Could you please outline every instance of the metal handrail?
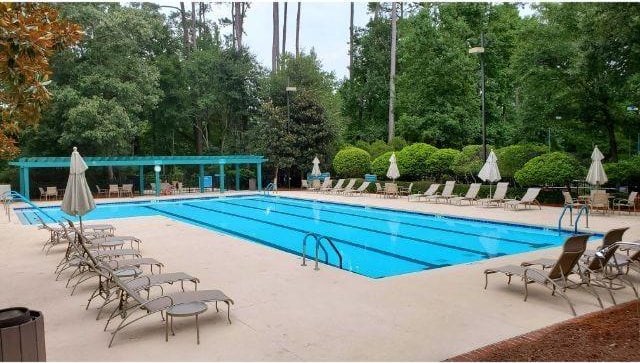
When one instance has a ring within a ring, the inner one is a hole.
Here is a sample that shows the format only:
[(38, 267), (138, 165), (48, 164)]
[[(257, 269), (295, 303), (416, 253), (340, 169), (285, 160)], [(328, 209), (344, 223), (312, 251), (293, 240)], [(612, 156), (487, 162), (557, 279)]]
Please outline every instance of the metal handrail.
[(576, 233), (577, 235), (578, 223), (583, 212), (584, 210), (586, 214), (586, 228), (589, 228), (589, 209), (588, 205), (585, 205), (581, 207), (574, 223), (574, 233)]
[(265, 195), (269, 195), (269, 191), (274, 191), (275, 189), (275, 184), (273, 183), (269, 183), (264, 189), (263, 194)]
[(55, 223), (59, 222), (47, 213), (43, 209), (36, 205), (27, 198), (21, 194), (15, 191), (10, 191), (2, 194), (0, 197), (5, 205), (5, 211), (10, 219), (9, 206), (11, 202), (13, 202), (13, 198), (19, 199), (30, 206), (50, 219)]
[(560, 231), (562, 230), (561, 223), (565, 214), (566, 210), (569, 209), (570, 213), (570, 226), (574, 225), (573, 224), (572, 212), (573, 210), (573, 205), (565, 205), (558, 220), (558, 231)]
[[(343, 258), (341, 254), (334, 244), (331, 239), (325, 236), (320, 236), (317, 243), (321, 244), (322, 239), (324, 239), (328, 242), (335, 252), (338, 257), (339, 261), (339, 268), (342, 269), (343, 269)], [(317, 258), (316, 260), (316, 265), (317, 263)], [(326, 251), (325, 249), (325, 253), (326, 255)]]
[(312, 237), (316, 240), (315, 251), (315, 266), (314, 270), (319, 270), (319, 251), (321, 248), (325, 255), (325, 263), (329, 264), (328, 256), (328, 252), (321, 242), (323, 239), (327, 241), (335, 252), (338, 257), (339, 261), (338, 267), (343, 270), (343, 258), (341, 254), (333, 242), (330, 238), (326, 236), (322, 236), (318, 234), (313, 232), (308, 232), (304, 237), (302, 243), (302, 256), (303, 260), (301, 266), (306, 266), (306, 252), (307, 238)]

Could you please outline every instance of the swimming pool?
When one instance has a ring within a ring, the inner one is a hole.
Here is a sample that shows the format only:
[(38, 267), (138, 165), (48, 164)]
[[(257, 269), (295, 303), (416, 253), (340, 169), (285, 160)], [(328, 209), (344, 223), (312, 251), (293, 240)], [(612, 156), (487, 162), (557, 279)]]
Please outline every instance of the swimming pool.
[[(373, 278), (379, 278), (454, 265), (560, 245), (571, 233), (538, 227), (426, 214), (364, 206), (276, 196), (251, 195), (229, 197), (101, 204), (83, 219), (89, 220), (159, 215), (221, 232), (265, 245), (300, 256), (304, 237), (309, 232), (328, 237), (333, 243), (342, 258), (342, 269)], [(321, 261), (337, 267), (341, 258), (324, 239), (320, 251)], [(23, 224), (38, 223), (32, 208), (17, 208), (16, 211)], [(42, 208), (52, 217), (58, 219), (68, 216), (57, 207)], [(308, 238), (307, 255), (315, 255), (315, 240)]]

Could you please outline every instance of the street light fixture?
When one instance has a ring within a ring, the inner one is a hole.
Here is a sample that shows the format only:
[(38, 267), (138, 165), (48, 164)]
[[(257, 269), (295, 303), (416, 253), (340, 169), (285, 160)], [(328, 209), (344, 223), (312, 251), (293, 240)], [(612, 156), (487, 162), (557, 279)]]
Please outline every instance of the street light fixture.
[(486, 133), (485, 110), (485, 92), (484, 61), (484, 57), (483, 55), (485, 51), (484, 44), (484, 37), (482, 33), (480, 39), (481, 43), (480, 47), (473, 47), (468, 50), (469, 54), (478, 54), (480, 59), (481, 69), (481, 101), (482, 123), (482, 140), (484, 160), (485, 162), (487, 158)]

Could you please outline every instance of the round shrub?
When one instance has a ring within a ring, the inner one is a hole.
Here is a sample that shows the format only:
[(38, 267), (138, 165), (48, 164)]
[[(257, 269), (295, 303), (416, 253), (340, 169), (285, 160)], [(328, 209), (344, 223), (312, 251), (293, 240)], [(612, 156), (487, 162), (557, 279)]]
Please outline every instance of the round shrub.
[(407, 146), (407, 143), (405, 139), (401, 137), (397, 136), (393, 137), (389, 143), (389, 145), (391, 148), (391, 150), (398, 151), (402, 150), (403, 148)]
[(573, 179), (584, 179), (586, 175), (586, 170), (574, 157), (569, 154), (562, 152), (553, 152), (538, 156), (530, 160), (519, 170), (515, 174), (515, 178), (516, 182), (524, 186), (537, 186), (550, 185), (563, 186), (568, 185)]
[(352, 147), (350, 148), (342, 149), (336, 154), (333, 160), (333, 167), (338, 177), (364, 177), (362, 176), (370, 171), (370, 156), (368, 152), (358, 148)]
[(389, 151), (375, 158), (371, 164), (371, 172), (376, 175), (380, 178), (385, 178), (390, 164), (389, 160), (393, 152)]
[(548, 150), (547, 146), (534, 144), (519, 144), (508, 146), (495, 150), (496, 155), (498, 159), (498, 165), (502, 177), (511, 178), (514, 176), (515, 172), (521, 169), (525, 163), (535, 157), (546, 153)]
[[(456, 176), (462, 177), (471, 176), (476, 176), (484, 164), (483, 145), (468, 145), (463, 148), (460, 154), (457, 155), (453, 162), (452, 169)], [(487, 151), (491, 150), (491, 146), (487, 144)]]
[(354, 143), (354, 147), (359, 148), (368, 152), (371, 153), (370, 146), (368, 142), (361, 140), (359, 140)]
[(426, 175), (426, 165), (425, 161), (431, 156), (431, 154), (438, 150), (437, 148), (431, 145), (423, 143), (416, 143), (405, 147), (399, 152), (396, 155), (401, 178), (407, 180), (418, 180)]
[(635, 157), (615, 163), (605, 163), (604, 167), (608, 177), (610, 184), (623, 184), (636, 185), (640, 184), (640, 156), (635, 156)]
[(426, 170), (429, 175), (439, 178), (453, 175), (452, 167), (454, 161), (458, 155), (462, 153), (457, 150), (448, 148), (446, 149), (440, 149), (432, 153), (430, 157), (426, 161)]
[(389, 151), (392, 151), (392, 148), (383, 141), (381, 140), (374, 140), (376, 141), (372, 142), (368, 150), (372, 158), (376, 158), (381, 155)]

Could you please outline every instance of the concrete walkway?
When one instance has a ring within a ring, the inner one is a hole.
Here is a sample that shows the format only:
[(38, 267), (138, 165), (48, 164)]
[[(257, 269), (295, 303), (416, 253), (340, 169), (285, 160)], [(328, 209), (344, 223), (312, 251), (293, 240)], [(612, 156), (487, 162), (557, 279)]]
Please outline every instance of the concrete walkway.
[[(236, 301), (231, 313), (232, 325), (228, 325), (223, 312), (216, 314), (213, 308), (201, 316), (201, 345), (196, 345), (193, 318), (175, 319), (175, 335), (164, 341), (164, 326), (158, 315), (140, 321), (122, 332), (111, 349), (106, 348), (111, 334), (102, 331), (104, 320), (95, 321), (95, 305), (87, 311), (83, 307), (94, 285), (88, 283), (73, 296), (52, 273), (64, 250), (61, 245), (46, 256), (40, 249), (48, 234), (34, 227), (19, 225), (15, 217), (10, 223), (2, 212), (0, 216), (0, 307), (24, 306), (44, 312), (48, 360), (87, 360), (230, 361), (441, 360), (492, 343), (571, 318), (569, 308), (561, 298), (551, 296), (546, 288), (532, 287), (528, 302), (522, 302), (522, 285), (517, 281), (507, 286), (503, 277), (495, 276), (484, 291), (484, 268), (545, 256), (557, 257), (557, 248), (376, 280), (322, 265), (320, 271), (300, 267), (300, 257), (254, 243), (162, 217), (145, 217), (109, 220), (121, 235), (135, 235), (143, 240), (142, 253), (166, 263), (165, 271), (184, 271), (200, 278), (200, 289), (219, 288)], [(541, 210), (510, 212), (495, 208), (460, 207), (366, 197), (349, 198), (300, 192), (280, 192), (285, 196), (322, 199), (444, 214), (544, 225), (555, 228), (560, 209), (545, 207)], [(640, 216), (591, 216), (591, 230), (602, 231), (619, 226), (631, 226), (626, 238), (640, 239)], [(568, 291), (579, 315), (599, 309), (594, 299), (583, 291)], [(620, 302), (633, 299), (628, 288), (614, 293)], [(606, 307), (611, 305), (610, 299), (601, 292)], [(632, 278), (640, 285), (640, 276), (636, 273)]]

